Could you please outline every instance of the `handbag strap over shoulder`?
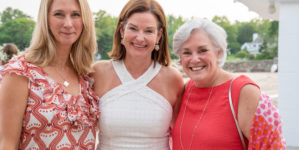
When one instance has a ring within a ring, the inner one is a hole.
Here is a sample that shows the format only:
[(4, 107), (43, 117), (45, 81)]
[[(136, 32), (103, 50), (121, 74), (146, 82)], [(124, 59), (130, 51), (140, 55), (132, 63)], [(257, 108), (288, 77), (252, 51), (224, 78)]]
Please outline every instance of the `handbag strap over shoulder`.
[(242, 144), (244, 150), (247, 150), (244, 138), (242, 132), (240, 128), (237, 120), (236, 117), (235, 111), (233, 106), (231, 93), (232, 85), (233, 81), (237, 78), (233, 78), (230, 84), (229, 89), (229, 102), (233, 117), (234, 117), (234, 120), (236, 124), (236, 126), (238, 130), (238, 131)]

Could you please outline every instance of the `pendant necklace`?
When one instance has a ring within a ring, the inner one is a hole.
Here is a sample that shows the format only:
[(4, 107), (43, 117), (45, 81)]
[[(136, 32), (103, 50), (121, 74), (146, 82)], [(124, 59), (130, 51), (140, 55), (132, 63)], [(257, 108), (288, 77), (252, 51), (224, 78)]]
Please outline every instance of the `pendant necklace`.
[(70, 83), (63, 77), (57, 69), (56, 67), (55, 69), (56, 71), (60, 77), (64, 80), (63, 83), (64, 87), (68, 87)]
[[(208, 104), (210, 100), (210, 98), (214, 88), (214, 86), (213, 86), (209, 94), (209, 96), (207, 102), (206, 102), (203, 110), (200, 116), (198, 121), (196, 123), (194, 127), (192, 132), (191, 139), (189, 146), (187, 150), (190, 150), (192, 146), (193, 141), (195, 134), (196, 129), (197, 129), (202, 118), (204, 114)], [(185, 150), (183, 145), (182, 138), (182, 127), (184, 119), (186, 108), (189, 102), (190, 95), (192, 92), (194, 85), (192, 85), (189, 94), (188, 92), (188, 96), (186, 104), (184, 108), (184, 110), (181, 123), (180, 126), (180, 141), (181, 149), (184, 150)]]

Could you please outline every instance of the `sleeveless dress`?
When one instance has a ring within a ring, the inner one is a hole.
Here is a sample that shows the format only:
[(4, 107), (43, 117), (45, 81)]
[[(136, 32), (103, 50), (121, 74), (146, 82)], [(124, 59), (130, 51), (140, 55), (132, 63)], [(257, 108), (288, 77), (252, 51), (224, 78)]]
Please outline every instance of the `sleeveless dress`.
[(118, 149), (125, 150), (169, 150), (169, 128), (172, 117), (172, 107), (168, 101), (162, 96), (147, 86), (148, 83), (157, 75), (161, 68), (161, 64), (156, 63), (155, 68), (153, 62), (145, 73), (137, 79), (133, 78), (122, 61), (112, 61), (114, 69), (122, 84), (109, 91), (101, 97), (99, 107), (101, 111), (101, 116), (99, 120), (99, 126), (100, 130), (99, 135), (99, 142), (98, 149), (103, 150), (114, 150)]
[[(186, 88), (182, 101), (181, 108), (172, 133), (173, 143), (173, 150), (191, 150), (206, 149), (229, 150), (239, 150), (243, 149), (236, 125), (233, 118), (229, 103), (228, 93), (231, 80), (214, 87), (204, 88), (199, 88), (195, 87), (194, 83), (191, 79)], [(258, 106), (250, 131), (250, 136), (249, 141), (246, 141), (249, 149), (284, 149), (284, 141), (281, 130), (281, 121), (277, 110), (269, 98), (268, 98), (262, 93)], [(245, 76), (242, 75), (235, 79), (232, 85), (232, 100), (236, 115), (238, 112), (238, 103), (240, 91), (245, 85), (250, 84), (258, 87), (252, 80)], [(198, 121), (203, 112), (204, 107), (207, 101), (212, 88), (213, 88), (209, 102), (199, 123)], [(271, 121), (268, 120), (269, 116), (273, 116)], [(199, 126), (194, 130), (196, 123)], [(186, 106), (188, 99), (189, 99), (188, 105)], [(186, 108), (185, 115), (184, 112), (185, 106)], [(192, 135), (194, 136), (192, 141)]]
[[(24, 115), (19, 148), (21, 150), (52, 150), (67, 149), (78, 150), (76, 149), (85, 150), (93, 150), (95, 147), (95, 142), (97, 122), (97, 118), (99, 117), (98, 102), (97, 103), (98, 98), (92, 90), (90, 80), (87, 76), (79, 76), (80, 88), (80, 92), (78, 96), (74, 96), (64, 90), (62, 85), (49, 78), (42, 68), (36, 65), (30, 63), (25, 60), (24, 56), (19, 56), (13, 58), (0, 72), (1, 75), (9, 74), (13, 73), (28, 78), (28, 94), (27, 107)], [(2, 79), (0, 78), (0, 83)]]

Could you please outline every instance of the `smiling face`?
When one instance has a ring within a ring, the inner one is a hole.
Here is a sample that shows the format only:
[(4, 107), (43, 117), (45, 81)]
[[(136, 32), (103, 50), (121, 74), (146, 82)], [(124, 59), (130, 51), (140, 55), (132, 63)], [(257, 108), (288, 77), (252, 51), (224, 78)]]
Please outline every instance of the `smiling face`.
[(216, 47), (213, 45), (212, 41), (207, 34), (203, 31), (194, 30), (190, 35), (190, 36), (182, 45), (179, 53), (180, 55), (182, 65), (185, 72), (195, 83), (196, 87), (203, 87), (212, 86), (215, 80), (220, 69), (220, 68), (217, 63), (219, 58), (220, 58), (220, 51), (217, 51)]
[(162, 32), (163, 31), (158, 29), (158, 22), (156, 17), (152, 14), (148, 12), (144, 12), (140, 13), (135, 13), (130, 16), (127, 20), (125, 25), (123, 26), (125, 27), (120, 30), (123, 40), (123, 44), (126, 50), (126, 57), (135, 58), (137, 57), (147, 59), (151, 59), (151, 54), (154, 49), (155, 44), (158, 43), (161, 37)]
[(53, 2), (49, 10), (48, 17), (49, 27), (54, 38), (55, 42), (57, 46), (61, 45), (70, 47), (79, 37), (82, 31), (83, 25), (81, 14), (81, 10), (77, 0), (53, 0)]

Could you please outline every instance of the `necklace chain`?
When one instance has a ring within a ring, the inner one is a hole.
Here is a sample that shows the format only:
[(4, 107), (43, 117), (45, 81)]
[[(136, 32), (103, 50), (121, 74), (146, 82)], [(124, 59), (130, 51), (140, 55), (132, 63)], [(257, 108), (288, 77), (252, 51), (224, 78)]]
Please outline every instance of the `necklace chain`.
[[(204, 114), (208, 104), (210, 100), (210, 98), (214, 88), (214, 86), (213, 86), (209, 94), (209, 95), (208, 99), (200, 116), (198, 121), (196, 123), (194, 127), (192, 132), (191, 139), (188, 149), (189, 150), (191, 149), (193, 141), (195, 134), (196, 129), (197, 129), (202, 118)], [(186, 105), (185, 105), (183, 114), (182, 119), (180, 126), (180, 141), (181, 149), (184, 150), (185, 150), (183, 145), (182, 138), (182, 133), (181, 131), (185, 115), (187, 105), (188, 105), (191, 92), (192, 92), (194, 85), (192, 85), (189, 93), (188, 94)]]
[(56, 67), (55, 69), (57, 73), (63, 80), (63, 85), (66, 87), (68, 87), (70, 83), (63, 77), (57, 69)]

